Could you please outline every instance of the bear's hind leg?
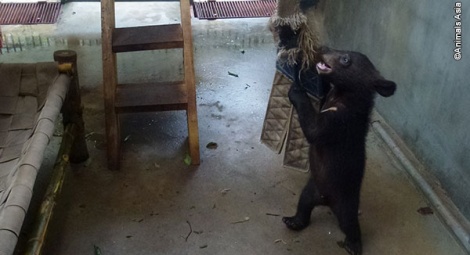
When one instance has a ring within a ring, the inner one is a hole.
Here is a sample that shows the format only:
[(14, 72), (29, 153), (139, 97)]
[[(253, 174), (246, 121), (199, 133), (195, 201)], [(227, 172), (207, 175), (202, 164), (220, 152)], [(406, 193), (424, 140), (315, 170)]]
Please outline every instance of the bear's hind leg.
[(361, 234), (358, 217), (358, 210), (359, 204), (358, 199), (352, 199), (350, 200), (344, 200), (336, 202), (332, 207), (333, 212), (336, 216), (339, 222), (340, 228), (346, 236), (344, 243), (344, 247), (349, 254), (354, 255), (358, 255), (362, 254), (362, 247)]
[(301, 230), (308, 226), (310, 222), (311, 213), (316, 205), (324, 204), (323, 198), (320, 195), (318, 191), (314, 182), (313, 178), (310, 178), (307, 184), (304, 188), (300, 197), (297, 207), (297, 211), (295, 215), (291, 217), (283, 217), (283, 221), (289, 229), (296, 230)]

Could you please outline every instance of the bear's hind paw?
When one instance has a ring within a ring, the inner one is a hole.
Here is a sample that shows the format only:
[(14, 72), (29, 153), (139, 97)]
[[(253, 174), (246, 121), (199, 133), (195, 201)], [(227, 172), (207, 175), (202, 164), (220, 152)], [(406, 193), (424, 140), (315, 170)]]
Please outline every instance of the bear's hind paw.
[(362, 246), (361, 242), (351, 242), (346, 239), (343, 243), (342, 241), (337, 243), (338, 245), (339, 246), (344, 249), (351, 255), (361, 255), (362, 253)]
[(291, 217), (283, 217), (282, 219), (283, 221), (289, 229), (299, 231), (305, 228), (309, 225), (309, 221), (304, 220), (300, 219), (300, 217), (293, 216)]

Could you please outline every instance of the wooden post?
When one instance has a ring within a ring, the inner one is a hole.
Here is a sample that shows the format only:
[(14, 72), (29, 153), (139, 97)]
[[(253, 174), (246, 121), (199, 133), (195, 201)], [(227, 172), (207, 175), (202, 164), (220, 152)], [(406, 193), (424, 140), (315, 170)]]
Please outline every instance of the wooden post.
[(112, 47), (112, 37), (115, 26), (115, 5), (114, 0), (101, 0), (101, 15), (102, 37), (103, 86), (105, 110), (105, 120), (107, 144), (107, 150), (108, 168), (112, 170), (118, 170), (120, 166), (120, 142), (121, 138), (120, 133), (120, 125), (118, 116), (115, 109), (115, 95), (117, 83), (117, 66), (116, 53), (113, 52)]
[(195, 76), (194, 68), (192, 34), (191, 22), (190, 5), (189, 0), (180, 0), (180, 6), (181, 24), (183, 32), (183, 36), (184, 44), (183, 48), (184, 62), (184, 77), (187, 88), (188, 101), (187, 106), (187, 117), (189, 144), (189, 152), (191, 159), (191, 163), (194, 165), (200, 165), (200, 159), (199, 138), (198, 129), (197, 106), (196, 99)]
[[(82, 114), (82, 108), (78, 74), (77, 63), (77, 57), (76, 52), (69, 50), (61, 50), (54, 52), (54, 60), (59, 63), (59, 71), (68, 73), (72, 79), (67, 95), (62, 108), (63, 120), (63, 126), (66, 127), (73, 122), (77, 127), (77, 132), (72, 146), (70, 158), (70, 162), (75, 163), (79, 163), (85, 161), (89, 156), (85, 136), (85, 129)], [(68, 66), (70, 66), (70, 70), (66, 70)]]

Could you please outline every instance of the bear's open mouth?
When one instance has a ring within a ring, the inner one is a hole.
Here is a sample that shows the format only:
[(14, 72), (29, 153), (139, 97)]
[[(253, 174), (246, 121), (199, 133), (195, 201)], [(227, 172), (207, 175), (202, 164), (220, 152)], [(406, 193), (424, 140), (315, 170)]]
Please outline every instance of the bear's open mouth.
[(320, 73), (329, 73), (333, 70), (332, 69), (329, 65), (324, 62), (319, 62), (318, 64), (317, 62), (316, 68), (319, 74)]

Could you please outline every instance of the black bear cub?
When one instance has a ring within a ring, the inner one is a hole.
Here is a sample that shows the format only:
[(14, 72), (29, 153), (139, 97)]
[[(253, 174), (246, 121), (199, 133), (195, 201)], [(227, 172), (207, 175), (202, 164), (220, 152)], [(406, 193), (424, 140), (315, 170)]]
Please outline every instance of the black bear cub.
[(312, 210), (318, 205), (328, 205), (338, 220), (341, 229), (345, 235), (344, 247), (349, 253), (354, 255), (362, 253), (361, 233), (358, 218), (360, 191), (365, 165), (366, 150), (365, 143), (369, 125), (370, 114), (374, 104), (374, 98), (376, 93), (386, 97), (393, 95), (396, 89), (396, 84), (383, 78), (366, 56), (357, 52), (341, 51), (324, 48), (321, 51), (321, 61), (316, 66), (318, 72), (324, 82), (331, 84), (331, 88), (328, 94), (321, 103), (320, 111), (314, 109), (308, 96), (297, 79), (289, 90), (289, 98), (298, 114), (301, 127), (306, 138), (310, 144), (310, 149), (309, 153), (311, 176), (301, 194), (295, 215), (291, 217), (284, 217), (283, 221), (289, 229), (300, 230), (309, 225)]

